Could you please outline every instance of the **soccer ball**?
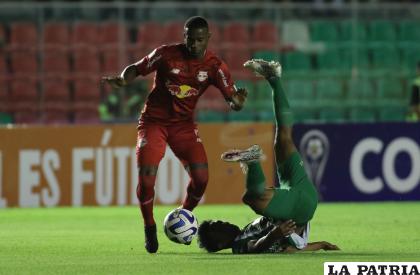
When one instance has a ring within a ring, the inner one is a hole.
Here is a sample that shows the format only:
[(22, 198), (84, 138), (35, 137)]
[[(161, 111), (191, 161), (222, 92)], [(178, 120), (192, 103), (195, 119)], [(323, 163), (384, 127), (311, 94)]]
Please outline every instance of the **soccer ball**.
[(168, 213), (164, 220), (164, 231), (167, 237), (172, 241), (177, 243), (186, 244), (190, 244), (197, 232), (198, 228), (198, 223), (196, 218), (191, 211), (185, 209), (181, 209), (177, 208)]

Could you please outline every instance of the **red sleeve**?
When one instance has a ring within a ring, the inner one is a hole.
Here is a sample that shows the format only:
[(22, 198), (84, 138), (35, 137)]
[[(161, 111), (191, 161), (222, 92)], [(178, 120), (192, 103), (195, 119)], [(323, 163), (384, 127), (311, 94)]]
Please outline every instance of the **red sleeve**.
[(151, 53), (146, 56), (139, 61), (135, 63), (136, 68), (137, 70), (137, 74), (140, 75), (144, 76), (156, 70), (160, 65), (162, 61), (164, 52), (163, 46), (158, 48), (154, 49)]
[(214, 85), (221, 91), (226, 100), (230, 100), (231, 99), (233, 94), (236, 90), (234, 83), (231, 77), (231, 75), (227, 66), (224, 62), (221, 62), (221, 63), (217, 69)]

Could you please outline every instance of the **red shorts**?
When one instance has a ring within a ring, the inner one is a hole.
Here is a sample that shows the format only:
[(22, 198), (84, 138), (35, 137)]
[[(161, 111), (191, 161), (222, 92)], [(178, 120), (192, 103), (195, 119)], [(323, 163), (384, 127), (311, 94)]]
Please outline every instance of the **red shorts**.
[(197, 164), (207, 164), (207, 158), (204, 147), (198, 134), (197, 126), (191, 122), (184, 122), (168, 126), (160, 125), (155, 123), (141, 122), (138, 128), (138, 133), (136, 150), (137, 154), (137, 166), (158, 166), (165, 153), (167, 143), (171, 149), (184, 165)]

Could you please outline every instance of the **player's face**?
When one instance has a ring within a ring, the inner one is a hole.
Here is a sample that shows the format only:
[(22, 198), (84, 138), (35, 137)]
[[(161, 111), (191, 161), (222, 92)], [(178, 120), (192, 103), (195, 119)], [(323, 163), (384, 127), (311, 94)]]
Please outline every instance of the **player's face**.
[(213, 241), (218, 244), (218, 248), (221, 250), (222, 249), (228, 248), (230, 247), (232, 242), (236, 237), (239, 234), (240, 230), (237, 226), (226, 222), (219, 221), (215, 221), (210, 224), (211, 233)]
[(184, 43), (185, 43), (189, 53), (192, 57), (198, 58), (202, 58), (204, 56), (207, 46), (209, 38), (210, 37), (209, 32), (207, 28), (194, 28), (192, 29), (186, 29), (184, 35)]

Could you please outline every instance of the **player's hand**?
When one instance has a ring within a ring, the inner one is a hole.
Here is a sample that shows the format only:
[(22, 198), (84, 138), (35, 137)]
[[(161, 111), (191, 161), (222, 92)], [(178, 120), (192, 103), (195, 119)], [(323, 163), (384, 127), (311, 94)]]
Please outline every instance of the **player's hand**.
[(273, 229), (278, 237), (284, 237), (288, 236), (293, 233), (296, 229), (296, 225), (294, 221), (292, 220), (288, 220), (286, 221), (277, 223), (275, 228)]
[(244, 88), (241, 88), (237, 89), (237, 90), (235, 94), (239, 100), (243, 103), (244, 103), (247, 97), (248, 93), (246, 89)]
[(233, 94), (232, 99), (233, 105), (231, 105), (232, 109), (237, 110), (243, 109), (242, 108), (246, 100), (248, 93), (245, 88), (240, 88)]
[(337, 246), (328, 242), (324, 241), (322, 243), (323, 247), (322, 249), (327, 251), (328, 250), (339, 250), (341, 249)]
[(102, 81), (105, 82), (107, 82), (113, 88), (119, 89), (120, 88), (126, 85), (126, 81), (120, 76), (104, 76), (106, 77), (102, 77)]

